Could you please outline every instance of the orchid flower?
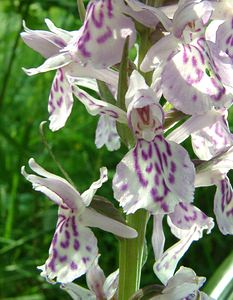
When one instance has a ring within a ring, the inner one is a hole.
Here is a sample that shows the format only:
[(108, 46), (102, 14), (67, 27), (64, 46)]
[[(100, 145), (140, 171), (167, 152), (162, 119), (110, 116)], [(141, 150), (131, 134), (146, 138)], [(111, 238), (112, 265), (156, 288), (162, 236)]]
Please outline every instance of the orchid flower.
[(169, 279), (173, 276), (175, 269), (179, 261), (183, 256), (190, 246), (193, 241), (196, 241), (202, 238), (203, 232), (205, 230), (207, 230), (207, 234), (209, 234), (214, 226), (213, 218), (208, 217), (200, 210), (192, 204), (180, 202), (175, 207), (175, 211), (167, 215), (167, 222), (170, 227), (172, 232), (179, 240), (178, 242), (164, 252), (163, 250), (164, 246), (165, 240), (162, 223), (164, 215), (153, 215), (154, 221), (152, 240), (152, 243), (156, 260), (154, 267), (154, 272), (165, 285)]
[(152, 213), (168, 213), (173, 211), (176, 204), (181, 201), (191, 202), (193, 198), (194, 184), (194, 168), (189, 157), (187, 152), (179, 145), (175, 143), (167, 141), (163, 136), (163, 123), (164, 117), (162, 108), (159, 103), (155, 93), (147, 86), (142, 76), (135, 70), (130, 77), (129, 87), (126, 96), (126, 102), (128, 119), (129, 125), (132, 129), (137, 139), (136, 147), (129, 151), (118, 165), (113, 180), (114, 197), (118, 200), (126, 213), (132, 213), (141, 208), (146, 208)]
[(162, 293), (149, 299), (154, 300), (185, 300), (214, 300), (210, 297), (203, 292), (199, 291), (199, 290), (205, 281), (205, 277), (198, 277), (192, 269), (188, 268), (182, 266), (166, 283), (164, 288), (162, 289)]
[[(163, 131), (162, 125), (164, 120), (164, 114), (162, 108), (156, 95), (146, 84), (142, 76), (135, 70), (131, 76), (128, 91), (126, 95), (126, 100), (127, 114), (121, 109), (109, 103), (96, 99), (75, 85), (72, 88), (74, 94), (85, 106), (89, 113), (93, 115), (106, 115), (123, 124), (128, 124), (133, 131), (137, 140), (136, 146), (128, 152), (118, 166), (113, 181), (114, 196), (127, 213), (131, 213), (140, 208), (146, 208), (151, 211), (157, 211), (159, 214), (164, 212), (168, 213), (173, 211), (176, 204), (181, 201), (191, 202), (193, 197), (194, 185), (194, 168), (186, 151), (180, 146), (175, 143), (166, 141), (162, 135)], [(185, 181), (186, 183), (182, 189), (180, 188)]]
[(61, 286), (63, 289), (69, 293), (73, 300), (85, 299), (86, 300), (109, 300), (113, 298), (116, 293), (118, 285), (118, 280), (119, 270), (115, 271), (106, 278), (103, 271), (98, 264), (98, 256), (92, 265), (87, 272), (86, 275), (87, 284), (89, 288), (89, 290), (83, 288), (73, 283), (69, 283)]
[(233, 168), (232, 161), (232, 153), (233, 137), (229, 130), (226, 118), (226, 112), (222, 112), (222, 119), (211, 126), (198, 131), (192, 134), (192, 140), (193, 148), (196, 154), (201, 160), (209, 160), (197, 167), (197, 171), (195, 183), (196, 186), (203, 186), (216, 185), (217, 188), (214, 200), (214, 210), (219, 228), (223, 234), (233, 234), (233, 190), (227, 175), (228, 171)]
[(100, 179), (94, 182), (87, 191), (81, 194), (69, 183), (65, 179), (48, 172), (37, 164), (33, 159), (29, 159), (29, 167), (38, 175), (27, 174), (23, 166), (22, 173), (26, 179), (32, 183), (34, 189), (43, 193), (58, 205), (58, 219), (54, 236), (49, 249), (49, 257), (43, 266), (37, 267), (42, 270), (41, 275), (51, 281), (56, 277), (58, 282), (63, 283), (67, 283), (71, 282), (76, 278), (86, 273), (94, 261), (98, 253), (97, 240), (89, 227), (97, 227), (125, 238), (134, 238), (138, 235), (135, 230), (121, 223), (101, 214), (89, 207), (96, 190), (101, 187), (103, 183), (107, 181), (107, 168), (100, 168)]
[(166, 100), (173, 104), (175, 108), (187, 114), (201, 114), (213, 108), (221, 108), (228, 107), (232, 100), (232, 88), (224, 83), (219, 75), (216, 64), (210, 54), (204, 31), (208, 24), (213, 8), (210, 1), (201, 1), (192, 0), (188, 1), (180, 1), (173, 20), (173, 32), (164, 37), (151, 47), (145, 57), (140, 69), (145, 72), (155, 68), (160, 77), (161, 90)]
[(70, 53), (64, 50), (76, 35), (81, 35), (82, 29), (72, 32), (68, 32), (56, 27), (49, 19), (44, 19), (50, 31), (32, 30), (29, 29), (24, 25), (25, 32), (21, 33), (21, 36), (26, 44), (34, 50), (38, 52), (47, 59), (44, 64), (43, 64), (37, 68), (27, 69), (23, 69), (29, 76), (36, 74), (53, 70), (57, 70), (55, 77), (53, 81), (49, 97), (48, 107), (50, 124), (50, 128), (52, 131), (56, 131), (64, 126), (71, 112), (73, 104), (73, 100), (72, 91), (67, 76), (72, 76), (75, 78), (84, 77), (84, 78), (88, 77), (102, 80), (110, 84), (117, 85), (118, 77), (117, 73), (111, 70), (103, 69), (98, 70), (90, 65), (85, 67), (78, 61), (74, 61)]

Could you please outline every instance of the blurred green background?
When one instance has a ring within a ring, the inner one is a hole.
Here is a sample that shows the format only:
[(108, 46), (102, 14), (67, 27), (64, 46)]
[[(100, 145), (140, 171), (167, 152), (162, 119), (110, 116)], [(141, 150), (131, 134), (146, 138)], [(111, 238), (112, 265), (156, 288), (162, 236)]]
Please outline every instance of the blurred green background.
[[(38, 66), (43, 62), (43, 58), (25, 45), (18, 35), (22, 30), (22, 20), (24, 19), (28, 27), (34, 29), (46, 29), (43, 18), (50, 18), (58, 26), (68, 30), (74, 30), (80, 27), (81, 23), (79, 19), (75, 0), (54, 0), (42, 1), (27, 0), (23, 1), (11, 0), (0, 0), (0, 7), (0, 106), (0, 238), (0, 299), (38, 300), (47, 299), (70, 299), (57, 285), (50, 285), (40, 276), (36, 266), (43, 264), (47, 258), (49, 245), (55, 228), (57, 208), (53, 203), (45, 198), (42, 194), (32, 191), (31, 186), (20, 174), (21, 165), (27, 165), (28, 158), (33, 157), (47, 169), (57, 174), (61, 175), (42, 142), (39, 132), (39, 125), (41, 121), (48, 119), (47, 105), (49, 92), (54, 72), (29, 77), (20, 69)], [(105, 148), (97, 150), (94, 143), (95, 130), (97, 118), (89, 116), (82, 104), (75, 100), (72, 114), (64, 128), (57, 132), (53, 133), (46, 128), (46, 135), (49, 143), (59, 161), (75, 183), (80, 191), (84, 191), (99, 175), (99, 168), (106, 165), (109, 170), (109, 180), (98, 193), (112, 200), (111, 181), (116, 166), (126, 151), (123, 145), (118, 152), (108, 152)], [(231, 250), (232, 238), (228, 236), (222, 236), (216, 225), (211, 235), (205, 235), (201, 241), (194, 243), (183, 259), (182, 264), (195, 270), (197, 274), (209, 278)], [(117, 240), (110, 234), (106, 234), (98, 230), (94, 230), (99, 240), (99, 246), (101, 255), (100, 263), (107, 275), (116, 269), (118, 257)], [(150, 243), (151, 235), (151, 222), (150, 220), (147, 233), (148, 247), (148, 260), (143, 269), (142, 286), (158, 282), (152, 270), (154, 260)], [(213, 217), (213, 202), (214, 188), (204, 188), (197, 191), (195, 200), (198, 206), (207, 214)], [(166, 226), (166, 248), (176, 241)], [(85, 280), (84, 276), (76, 281), (85, 285)], [(186, 141), (186, 146), (190, 148), (190, 142)]]

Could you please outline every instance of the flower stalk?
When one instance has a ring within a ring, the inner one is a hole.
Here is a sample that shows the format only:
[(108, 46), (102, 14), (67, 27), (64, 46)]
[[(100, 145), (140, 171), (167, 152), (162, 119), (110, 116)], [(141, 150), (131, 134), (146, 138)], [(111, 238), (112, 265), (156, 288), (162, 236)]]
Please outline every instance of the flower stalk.
[(138, 232), (138, 237), (134, 239), (120, 239), (119, 263), (119, 267), (120, 271), (119, 276), (119, 282), (118, 299), (127, 300), (138, 290), (140, 286), (141, 272), (143, 257), (144, 242), (145, 238), (146, 228), (149, 216), (147, 210), (139, 210), (134, 214), (130, 214), (127, 218), (127, 224)]

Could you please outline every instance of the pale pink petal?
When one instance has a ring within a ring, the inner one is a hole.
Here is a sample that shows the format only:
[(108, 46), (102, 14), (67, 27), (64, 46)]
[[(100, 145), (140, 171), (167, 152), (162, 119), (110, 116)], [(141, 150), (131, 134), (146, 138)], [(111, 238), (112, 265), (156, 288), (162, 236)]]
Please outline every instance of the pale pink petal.
[(139, 140), (135, 148), (129, 151), (118, 165), (113, 180), (114, 197), (118, 200), (126, 213), (132, 213), (141, 208), (145, 208), (154, 213), (168, 213), (174, 210), (175, 205), (183, 198), (187, 202), (191, 202), (193, 198), (195, 172), (194, 167), (185, 149), (178, 145), (172, 142), (168, 143), (162, 136), (156, 136), (152, 142), (147, 142), (143, 140)]
[(69, 75), (69, 79), (70, 83), (79, 85), (81, 79), (78, 77), (84, 77), (97, 79), (103, 81), (108, 84), (112, 85), (112, 86), (117, 88), (118, 84), (118, 78), (119, 74), (116, 71), (108, 69), (97, 69), (91, 65), (87, 65), (83, 66), (82, 64), (73, 62), (73, 63), (67, 66), (66, 68)]
[(118, 288), (119, 274), (119, 269), (112, 273), (107, 277), (103, 287), (104, 292), (106, 300), (111, 300), (114, 296), (116, 293)]
[(125, 238), (136, 238), (137, 236), (137, 231), (134, 229), (128, 226), (109, 217), (99, 213), (96, 211), (90, 208), (86, 208), (81, 217), (82, 221), (82, 224), (89, 227), (96, 227), (108, 232), (110, 232), (118, 236)]
[(40, 73), (58, 69), (67, 65), (72, 61), (72, 59), (69, 53), (65, 52), (66, 53), (60, 53), (56, 55), (49, 57), (40, 67), (28, 69), (22, 68), (25, 73), (30, 76)]
[(125, 112), (121, 109), (109, 103), (95, 98), (83, 90), (82, 90), (76, 86), (73, 85), (72, 90), (75, 95), (85, 106), (88, 112), (92, 115), (107, 115), (121, 123), (127, 123), (127, 117)]
[(205, 36), (211, 56), (216, 71), (221, 79), (222, 83), (227, 86), (231, 87), (231, 91), (232, 93), (233, 80), (231, 75), (233, 71), (232, 59), (233, 55), (233, 31), (231, 23), (231, 17), (228, 21), (219, 20), (214, 20), (209, 24), (205, 33)]
[(145, 4), (135, 0), (126, 0), (126, 2), (129, 6), (131, 9), (130, 11), (129, 9), (125, 11), (127, 15), (129, 15), (135, 19), (137, 21), (148, 27), (155, 28), (159, 22), (160, 21), (165, 29), (168, 31), (170, 31), (172, 27), (172, 23), (166, 15), (160, 8), (156, 8)]
[(192, 242), (199, 239), (200, 237), (200, 231), (199, 226), (195, 224), (192, 227), (186, 236), (163, 253), (163, 254), (160, 259), (156, 261), (153, 268), (156, 275), (160, 280), (162, 283), (166, 285), (168, 281), (173, 275), (176, 267), (179, 261), (188, 249)]
[(116, 126), (116, 122), (111, 118), (109, 116), (103, 115), (99, 117), (99, 119), (96, 130), (95, 139), (95, 143), (98, 149), (106, 145), (107, 149), (110, 151), (118, 150), (119, 149), (121, 144), (120, 142), (120, 138), (117, 132)]
[(57, 35), (60, 38), (64, 40), (66, 44), (73, 38), (77, 31), (70, 32), (60, 28), (56, 27), (52, 21), (50, 19), (46, 18), (45, 17), (45, 22), (50, 31)]
[[(186, 26), (190, 26), (190, 24), (194, 24), (194, 21), (199, 20), (201, 21), (202, 26), (204, 26), (208, 22), (210, 17), (213, 10), (213, 8), (210, 2), (209, 1), (191, 0), (188, 0), (184, 1), (179, 1), (178, 8), (174, 15), (173, 20), (173, 33), (175, 37), (180, 38)], [(201, 28), (197, 27), (199, 28), (192, 28), (192, 30), (197, 31)]]
[(102, 184), (108, 180), (107, 168), (106, 167), (102, 167), (101, 169), (100, 167), (100, 178), (96, 181), (92, 183), (88, 190), (87, 190), (81, 194), (82, 199), (85, 205), (88, 206), (89, 206), (91, 202), (93, 197), (98, 189), (102, 186)]
[(233, 4), (231, 0), (220, 0), (220, 2), (215, 2), (212, 4), (214, 8), (213, 14), (212, 17), (214, 19), (223, 19), (231, 18), (232, 16)]
[(164, 215), (160, 214), (157, 214), (153, 216), (153, 230), (152, 239), (152, 243), (155, 259), (156, 260), (158, 260), (162, 255), (164, 251), (165, 237), (163, 229), (163, 225), (162, 223)]
[(49, 257), (43, 266), (37, 267), (42, 270), (41, 275), (49, 280), (56, 280), (61, 283), (68, 283), (86, 273), (92, 264), (98, 254), (97, 241), (94, 235), (90, 229), (85, 227), (80, 223), (76, 214), (71, 212), (69, 208), (65, 206), (60, 206), (58, 214), (58, 220), (55, 233), (49, 250)]
[(185, 113), (193, 115), (194, 114), (201, 114), (211, 109), (212, 107), (219, 108), (227, 107), (232, 100), (232, 95), (228, 93), (226, 89), (219, 80), (218, 77), (211, 68), (211, 64), (206, 54), (199, 46), (191, 45), (185, 45), (183, 44), (180, 51), (169, 60), (165, 66), (162, 75), (162, 90), (165, 98), (174, 105), (176, 109), (180, 110)]
[(152, 70), (158, 67), (160, 63), (166, 62), (166, 61), (170, 56), (175, 54), (178, 50), (178, 46), (179, 40), (178, 40), (171, 34), (170, 34), (163, 37), (150, 48), (144, 58), (140, 66), (140, 68), (143, 72), (147, 72)]
[(147, 141), (153, 140), (155, 135), (161, 134), (163, 131), (162, 125), (164, 120), (164, 113), (162, 108), (159, 103), (159, 99), (152, 89), (148, 87), (143, 77), (139, 73), (138, 71), (133, 71), (131, 75), (128, 89), (125, 98), (126, 102), (127, 110), (128, 121), (129, 125), (138, 139), (141, 138)]
[(53, 176), (49, 175), (52, 174), (42, 168), (37, 164), (36, 164), (34, 160), (29, 160), (29, 164), (32, 169), (40, 175), (45, 177), (41, 177), (36, 175), (26, 174), (24, 166), (22, 169), (22, 174), (27, 180), (31, 182), (33, 187), (36, 191), (40, 191), (46, 194), (53, 201), (58, 204), (63, 204), (79, 213), (81, 213), (85, 208), (83, 201), (79, 193), (72, 185), (62, 178), (58, 176), (53, 175)]
[(76, 284), (72, 283), (66, 283), (68, 284), (61, 285), (61, 288), (65, 290), (71, 297), (74, 300), (83, 300), (81, 299), (90, 300), (96, 300), (96, 297), (93, 293), (86, 289)]
[[(169, 279), (166, 286), (163, 290), (162, 292), (162, 296), (161, 300), (165, 300), (164, 296), (166, 295), (168, 297), (167, 299), (177, 300), (186, 299), (197, 299), (196, 297), (192, 298), (191, 296), (192, 294), (197, 292), (200, 287), (202, 286), (205, 281), (205, 277), (198, 277), (192, 269), (181, 266), (179, 269), (174, 275), (174, 276)], [(155, 299), (157, 299), (156, 296)]]
[(107, 1), (102, 0), (98, 1), (90, 1), (87, 8), (86, 17), (83, 26), (83, 31), (81, 36), (67, 48), (85, 64), (89, 62), (99, 68), (110, 66), (120, 62), (126, 37), (130, 35), (130, 47), (132, 46), (135, 40), (135, 29), (134, 24), (131, 18), (125, 16), (118, 8), (118, 3), (111, 0)]
[(172, 19), (174, 15), (174, 14), (178, 7), (177, 4), (172, 4), (174, 5), (166, 5), (159, 8), (165, 13), (165, 15), (170, 19)]
[(212, 158), (211, 160), (204, 163), (203, 163), (195, 168), (197, 169), (195, 181), (195, 186), (199, 187), (200, 186), (204, 186), (215, 185), (219, 183), (219, 181), (224, 180), (226, 175), (227, 174), (229, 170), (233, 169), (233, 149), (232, 145), (229, 149), (220, 154), (216, 157)]
[(204, 128), (197, 131), (192, 134), (192, 143), (193, 149), (198, 158), (205, 160), (209, 160), (214, 157), (225, 151), (231, 146), (233, 145), (233, 136), (231, 133), (226, 119), (227, 117), (224, 112), (220, 112), (221, 116), (216, 122), (209, 126)]
[(70, 85), (66, 77), (66, 74), (62, 68), (57, 70), (51, 89), (49, 97), (48, 108), (49, 113), (50, 115), (49, 119), (50, 123), (49, 127), (52, 131), (56, 131), (63, 127), (64, 127), (65, 124), (71, 112), (73, 105), (73, 99), (72, 90)]
[(221, 180), (217, 186), (217, 188), (214, 200), (214, 212), (216, 216), (216, 218), (220, 231), (224, 234), (233, 234), (233, 192), (232, 187), (228, 178), (227, 176), (224, 180)]
[(59, 53), (60, 49), (64, 48), (66, 45), (66, 41), (61, 37), (54, 33), (48, 31), (40, 30), (31, 30), (27, 28), (25, 23), (23, 20), (23, 25), (25, 32), (21, 32), (21, 36), (24, 42), (31, 48), (46, 58), (50, 57)]
[(201, 235), (200, 237), (201, 239), (203, 230), (207, 230), (207, 234), (209, 234), (214, 226), (214, 224), (213, 219), (204, 214), (202, 211), (193, 205), (192, 204), (180, 202), (181, 203), (177, 204), (173, 213), (169, 214), (167, 220), (172, 232), (176, 237), (180, 239), (184, 237), (192, 227), (195, 223), (196, 224), (200, 227), (200, 233)]
[(179, 144), (183, 142), (186, 139), (193, 133), (197, 132), (197, 131), (212, 125), (221, 119), (222, 119), (222, 113), (213, 109), (202, 115), (196, 115), (192, 116), (186, 121), (177, 128), (172, 131), (167, 137), (167, 139), (175, 142)]
[(104, 295), (103, 287), (105, 280), (106, 279), (103, 271), (100, 267), (98, 263), (98, 261), (99, 257), (97, 257), (94, 262), (91, 266), (87, 272), (86, 277), (87, 284), (90, 290), (96, 295), (97, 299), (103, 299), (105, 298)]

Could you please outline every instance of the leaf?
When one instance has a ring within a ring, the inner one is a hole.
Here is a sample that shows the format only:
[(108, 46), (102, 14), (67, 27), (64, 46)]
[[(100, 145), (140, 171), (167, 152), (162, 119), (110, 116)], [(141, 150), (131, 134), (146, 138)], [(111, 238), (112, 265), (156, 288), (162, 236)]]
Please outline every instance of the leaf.
[(93, 209), (102, 214), (106, 216), (124, 224), (126, 224), (126, 223), (122, 215), (119, 211), (120, 210), (116, 209), (112, 203), (104, 197), (96, 195), (95, 195), (89, 207), (93, 208)]
[(133, 295), (131, 297), (129, 300), (148, 300), (155, 296), (160, 295), (164, 287), (160, 285), (149, 285), (151, 286), (147, 286), (139, 290)]

